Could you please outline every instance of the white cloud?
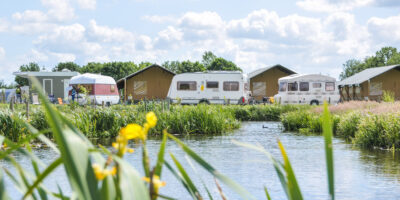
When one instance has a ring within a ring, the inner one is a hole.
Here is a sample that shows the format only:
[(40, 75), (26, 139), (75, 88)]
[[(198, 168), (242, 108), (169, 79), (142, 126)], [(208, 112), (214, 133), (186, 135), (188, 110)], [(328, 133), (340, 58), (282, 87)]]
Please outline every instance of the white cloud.
[(13, 14), (12, 17), (15, 20), (23, 22), (44, 22), (48, 20), (48, 18), (46, 14), (41, 11), (35, 10), (25, 10), (25, 11), (21, 13), (19, 12)]
[(100, 41), (105, 42), (122, 42), (133, 41), (134, 39), (134, 34), (121, 28), (110, 28), (106, 26), (98, 26), (95, 20), (91, 20), (89, 24), (88, 31), (89, 29), (89, 35)]
[(76, 1), (81, 9), (85, 9), (94, 10), (96, 7), (96, 0), (76, 0)]
[(159, 32), (158, 35), (155, 40), (155, 47), (163, 49), (174, 48), (178, 47), (183, 37), (183, 33), (179, 30), (172, 26), (168, 26), (167, 29), (165, 29)]
[(76, 60), (76, 55), (75, 55), (71, 53), (55, 53), (51, 52), (50, 55), (55, 57), (58, 63), (59, 62), (72, 62)]
[(296, 5), (303, 9), (310, 11), (319, 12), (332, 12), (345, 11), (349, 11), (355, 8), (366, 6), (371, 4), (374, 3), (374, 0), (303, 0), (296, 2)]
[(48, 10), (47, 14), (50, 20), (54, 20), (62, 22), (64, 21), (68, 21), (75, 18), (74, 8), (71, 6), (69, 0), (41, 0), (42, 3)]
[(400, 15), (396, 15), (398, 16), (392, 16), (387, 18), (383, 18), (373, 17), (369, 19), (367, 24), (369, 32), (372, 34), (375, 39), (381, 42), (385, 42), (388, 44), (394, 43), (399, 44), (400, 40)]
[(146, 15), (140, 18), (143, 20), (145, 20), (149, 21), (153, 23), (161, 23), (159, 24), (166, 23), (176, 23), (177, 21), (177, 19), (175, 17), (171, 16), (167, 16), (151, 15)]

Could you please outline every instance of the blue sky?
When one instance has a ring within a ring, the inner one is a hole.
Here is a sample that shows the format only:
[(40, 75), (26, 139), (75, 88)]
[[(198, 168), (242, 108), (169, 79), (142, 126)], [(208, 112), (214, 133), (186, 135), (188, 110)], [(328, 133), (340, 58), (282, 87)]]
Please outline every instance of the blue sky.
[(17, 0), (0, 2), (0, 79), (10, 83), (14, 78), (12, 72), (17, 71), (20, 65), (35, 61), (49, 70), (59, 62), (72, 61), (84, 66), (87, 62), (128, 61), (140, 62), (148, 61), (160, 64), (167, 60), (201, 60), (201, 56), (204, 51), (212, 51), (217, 55), (236, 62), (247, 73), (259, 68), (279, 63), (300, 73), (320, 73), (338, 77), (346, 60), (353, 58), (361, 59), (372, 54), (384, 46), (400, 47), (400, 1), (396, 0), (282, 0), (278, 1), (254, 0), (245, 1), (233, 0), (227, 1), (195, 0), (62, 0)]

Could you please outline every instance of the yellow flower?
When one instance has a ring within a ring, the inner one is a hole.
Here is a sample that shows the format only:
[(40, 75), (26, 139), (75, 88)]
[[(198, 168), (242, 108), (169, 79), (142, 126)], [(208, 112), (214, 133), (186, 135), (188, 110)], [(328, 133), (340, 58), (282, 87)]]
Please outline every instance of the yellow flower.
[(117, 167), (114, 167), (110, 169), (103, 169), (97, 164), (93, 164), (93, 166), (92, 166), (97, 180), (102, 180), (106, 177), (110, 175), (115, 175), (117, 171), (116, 168)]
[(134, 149), (129, 148), (125, 147), (127, 146), (127, 143), (119, 142), (116, 142), (112, 143), (112, 146), (122, 154), (125, 154), (126, 152), (133, 153), (134, 151)]
[[(159, 177), (160, 176), (154, 175), (153, 176), (152, 181), (155, 193), (158, 194), (158, 191), (160, 187), (164, 187), (166, 184), (166, 182), (165, 181), (161, 181)], [(146, 182), (150, 183), (150, 178), (148, 177), (143, 177), (142, 180), (144, 180)]]
[(146, 120), (149, 126), (149, 128), (151, 128), (155, 127), (157, 122), (157, 118), (154, 112), (150, 112), (146, 114)]
[(136, 124), (128, 124), (128, 125), (120, 130), (120, 135), (128, 140), (138, 138), (144, 138), (143, 128), (140, 125)]

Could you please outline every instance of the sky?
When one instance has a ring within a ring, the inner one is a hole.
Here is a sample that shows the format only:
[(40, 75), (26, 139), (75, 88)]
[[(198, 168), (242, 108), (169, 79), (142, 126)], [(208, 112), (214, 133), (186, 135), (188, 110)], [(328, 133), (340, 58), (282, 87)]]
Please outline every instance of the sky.
[(385, 46), (400, 47), (400, 0), (281, 0), (277, 1), (267, 0), (160, 0), (16, 0), (0, 2), (0, 79), (10, 84), (14, 79), (13, 72), (18, 71), (20, 65), (35, 62), (50, 71), (57, 63), (72, 61), (82, 65), (92, 62), (131, 61), (138, 63), (144, 61), (161, 64), (168, 60), (184, 60), (201, 61), (204, 51), (211, 51), (218, 56), (233, 61), (247, 73), (262, 67), (280, 64), (299, 73), (320, 73), (338, 78), (345, 61), (351, 59), (362, 59), (373, 54)]

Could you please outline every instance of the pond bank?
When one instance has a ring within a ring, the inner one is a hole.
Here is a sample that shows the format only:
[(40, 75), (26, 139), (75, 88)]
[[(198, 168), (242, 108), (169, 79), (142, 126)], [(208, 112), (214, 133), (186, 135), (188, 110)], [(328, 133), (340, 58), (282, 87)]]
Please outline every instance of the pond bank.
[[(198, 134), (202, 135), (207, 134), (215, 135), (227, 132), (236, 129), (240, 127), (240, 121), (279, 121), (281, 114), (292, 111), (309, 109), (309, 106), (295, 106), (289, 105), (285, 106), (275, 105), (249, 105), (245, 106), (235, 105), (209, 105), (187, 106), (166, 106), (161, 103), (144, 104), (125, 106), (119, 105), (102, 108), (86, 107), (63, 105), (64, 106), (57, 105), (58, 110), (75, 126), (85, 135), (89, 138), (114, 138), (118, 133), (120, 129), (130, 123), (135, 123), (142, 124), (145, 120), (145, 114), (149, 111), (154, 111), (159, 119), (157, 126), (152, 130), (150, 134), (160, 134), (165, 128), (171, 133), (187, 135)], [(0, 105), (0, 124), (4, 124), (0, 129), (0, 133), (13, 141), (17, 141), (25, 137), (30, 134), (26, 128), (24, 123), (28, 123), (40, 131), (48, 130), (49, 126), (46, 119), (43, 109), (39, 106), (32, 105), (30, 111), (28, 119), (23, 105), (16, 105), (13, 113), (6, 104)], [(46, 136), (52, 138), (51, 133), (47, 133)]]

